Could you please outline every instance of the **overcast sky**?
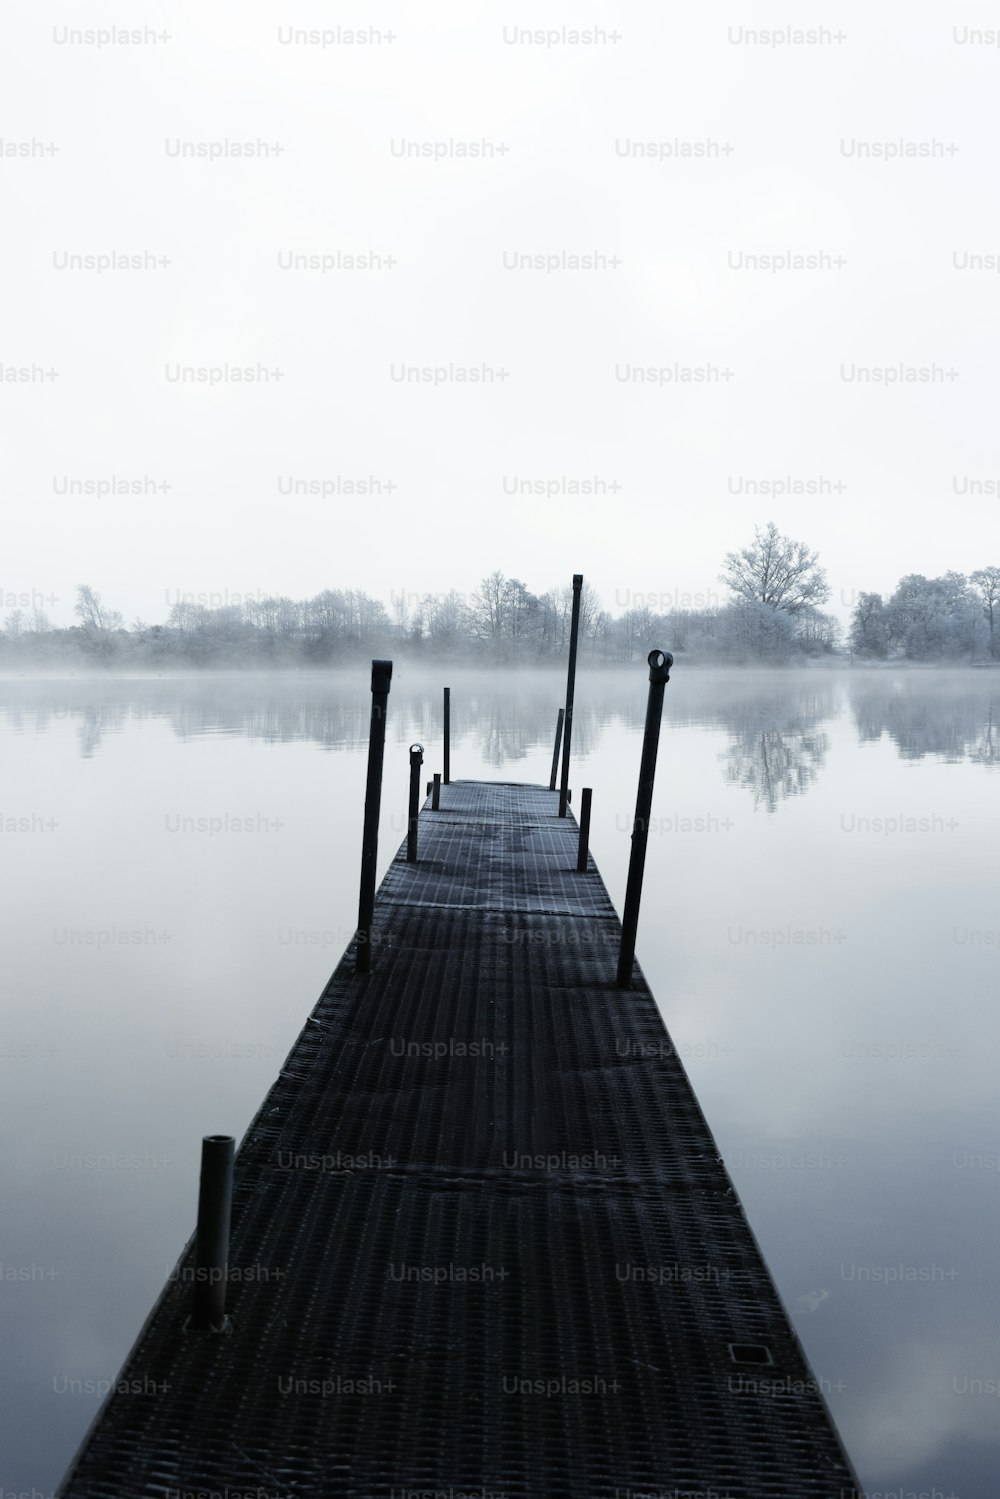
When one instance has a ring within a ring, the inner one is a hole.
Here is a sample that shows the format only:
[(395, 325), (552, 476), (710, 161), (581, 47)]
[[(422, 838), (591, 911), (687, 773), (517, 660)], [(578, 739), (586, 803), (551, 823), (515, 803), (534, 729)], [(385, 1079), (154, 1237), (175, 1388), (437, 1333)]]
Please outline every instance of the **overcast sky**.
[[(819, 549), (843, 618), (857, 589), (890, 590), (903, 572), (967, 571), (1000, 560), (996, 494), (968, 493), (975, 482), (998, 488), (1000, 48), (973, 37), (1000, 18), (988, 5), (803, 6), (525, 3), (178, 3), (40, 4), (4, 18), (0, 173), (8, 230), (0, 245), (4, 306), (0, 394), (5, 529), (0, 583), (6, 603), (43, 595), (53, 622), (71, 623), (74, 584), (86, 580), (127, 616), (159, 621), (180, 595), (307, 594), (356, 585), (378, 596), (468, 589), (496, 566), (539, 592), (581, 570), (616, 613), (638, 594), (658, 605), (721, 597), (720, 557), (767, 520)], [(259, 383), (186, 383), (180, 372), (231, 367), (271, 372)], [(510, 494), (516, 485), (598, 480), (605, 494)], [(144, 269), (74, 269), (67, 256), (149, 256)], [(749, 270), (749, 256), (821, 256), (820, 269)], [(926, 382), (858, 384), (858, 368), (931, 371)], [(750, 484), (820, 480), (827, 493), (781, 496), (747, 492)], [(119, 479), (151, 492), (106, 496), (62, 492), (75, 483)], [(74, 40), (84, 29), (120, 26), (140, 42)], [(558, 256), (560, 269), (510, 269), (517, 256)], [(337, 485), (375, 478), (382, 496), (338, 495)], [(904, 142), (930, 154), (872, 157), (869, 148)], [(289, 256), (330, 257), (327, 270), (286, 268)], [(399, 377), (424, 366), (448, 372), (432, 383)], [(265, 143), (267, 155), (219, 156), (245, 143)], [(317, 481), (326, 494), (282, 494), (294, 482)], [(344, 256), (381, 256), (377, 268), (348, 269)], [(561, 258), (591, 255), (599, 268), (563, 269)], [(483, 141), (489, 153), (433, 159)], [(460, 371), (494, 372), (491, 381), (459, 383)], [(753, 27), (792, 29), (780, 45)], [(969, 268), (968, 256), (993, 256), (993, 270)]]

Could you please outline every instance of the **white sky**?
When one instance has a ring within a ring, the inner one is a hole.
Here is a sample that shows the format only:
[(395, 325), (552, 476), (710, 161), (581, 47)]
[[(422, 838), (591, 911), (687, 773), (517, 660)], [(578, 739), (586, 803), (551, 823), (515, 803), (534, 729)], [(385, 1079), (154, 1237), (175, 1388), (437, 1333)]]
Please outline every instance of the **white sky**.
[[(0, 365), (59, 369), (58, 380), (0, 383), (4, 595), (57, 594), (52, 620), (71, 623), (74, 584), (87, 580), (130, 619), (161, 620), (178, 593), (310, 593), (354, 585), (378, 595), (469, 588), (496, 566), (540, 591), (582, 570), (615, 613), (637, 592), (666, 603), (715, 591), (721, 556), (768, 519), (820, 550), (843, 618), (857, 589), (891, 590), (899, 575), (1000, 562), (997, 497), (956, 493), (969, 480), (999, 480), (1000, 273), (956, 269), (952, 252), (1000, 256), (996, 159), (1000, 110), (1000, 47), (959, 42), (966, 27), (998, 25), (995, 7), (924, 4), (805, 6), (523, 3), (143, 3), (24, 5), (5, 15), (0, 81), (0, 137), (59, 146), (57, 154), (0, 158), (7, 233), (0, 242), (4, 313)], [(280, 383), (194, 387), (168, 381), (167, 367), (228, 364), (281, 368)], [(396, 384), (390, 366), (451, 364), (507, 369), (507, 380), (484, 386)], [(734, 370), (731, 380), (683, 388), (616, 381), (616, 366), (677, 364)], [(886, 388), (845, 383), (840, 366), (903, 364), (958, 370), (942, 383)], [(278, 479), (378, 478), (399, 486), (381, 499), (279, 495)], [(510, 149), (490, 160), (413, 161), (392, 155), (401, 141), (491, 140)], [(613, 271), (507, 271), (503, 254), (597, 253), (622, 260)], [(600, 498), (505, 496), (504, 477), (544, 481), (600, 478), (623, 488)], [(842, 268), (774, 274), (731, 269), (730, 256), (784, 253), (843, 255)], [(511, 45), (505, 28), (591, 25), (620, 36), (599, 45)], [(168, 141), (280, 143), (270, 160), (177, 160)], [(55, 269), (54, 255), (111, 253), (168, 256), (169, 267), (101, 273)], [(281, 271), (279, 253), (392, 255), (391, 270)], [(958, 146), (938, 159), (858, 160), (840, 142), (905, 140)], [(677, 139), (729, 143), (732, 153), (710, 160), (639, 160), (618, 151)], [(99, 46), (61, 43), (62, 29), (115, 25), (169, 32), (169, 41)], [(844, 483), (841, 493), (778, 499), (731, 492), (745, 481), (791, 477)], [(843, 41), (771, 47), (733, 40), (751, 26), (840, 29)], [(56, 493), (65, 481), (112, 478), (170, 484), (169, 491), (104, 498)], [(278, 28), (380, 28), (382, 42), (282, 45)]]

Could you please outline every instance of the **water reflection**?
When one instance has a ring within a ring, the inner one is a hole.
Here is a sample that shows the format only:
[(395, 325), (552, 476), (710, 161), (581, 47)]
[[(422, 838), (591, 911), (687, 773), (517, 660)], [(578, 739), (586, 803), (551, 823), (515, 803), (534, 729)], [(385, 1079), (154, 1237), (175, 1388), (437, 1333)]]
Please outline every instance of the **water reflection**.
[(806, 730), (784, 727), (747, 731), (720, 756), (725, 768), (727, 779), (752, 793), (754, 807), (764, 806), (770, 812), (774, 812), (782, 799), (806, 791), (815, 781), (826, 757), (829, 742), (826, 734), (815, 730)]
[[(72, 682), (0, 681), (0, 711), (15, 732), (44, 732), (67, 718), (76, 725), (82, 756), (93, 757), (107, 734), (121, 731), (128, 723), (164, 719), (179, 738), (186, 741), (223, 733), (266, 743), (306, 740), (331, 749), (365, 750), (368, 742), (371, 703), (363, 671), (349, 678), (318, 680), (297, 672), (269, 677), (254, 675), (164, 680), (80, 679)], [(452, 741), (472, 737), (485, 762), (498, 768), (524, 758), (529, 750), (552, 739), (565, 679), (500, 673), (452, 687)], [(444, 732), (441, 685), (404, 679), (393, 681), (387, 730), (390, 739), (435, 741)], [(573, 744), (581, 755), (597, 747), (602, 716), (594, 704), (578, 703), (574, 716)], [(638, 699), (623, 715), (629, 723), (641, 722), (642, 707)], [(610, 678), (600, 684), (622, 699), (621, 684)]]
[(750, 792), (754, 807), (773, 813), (784, 799), (804, 793), (814, 784), (826, 760), (830, 739), (820, 726), (843, 713), (846, 685), (841, 678), (772, 673), (749, 673), (733, 680), (731, 691), (699, 707), (697, 702), (688, 705), (690, 721), (700, 727), (713, 726), (724, 729), (732, 739), (719, 757), (727, 781)]
[(1000, 686), (993, 671), (961, 673), (932, 672), (916, 674), (913, 681), (905, 677), (863, 679), (851, 682), (851, 707), (861, 743), (877, 741), (887, 734), (904, 760), (918, 759), (931, 753), (951, 762), (969, 760), (995, 765), (1000, 757), (1000, 738), (997, 721), (1000, 716)]
[[(995, 1420), (973, 1382), (995, 1380), (996, 1056), (995, 812), (983, 794), (983, 767), (997, 764), (1000, 675), (986, 671), (733, 672), (692, 669), (680, 660), (665, 698), (660, 834), (647, 863), (640, 954), (786, 1301), (795, 1310), (816, 1374), (847, 1387), (833, 1392), (847, 1443), (875, 1490), (993, 1498), (997, 1465)], [(221, 1126), (238, 1133), (252, 1116), (352, 929), (370, 694), (364, 672), (0, 682), (0, 743), (8, 770), (6, 812), (38, 819), (39, 832), (5, 835), (5, 1016), (0, 1051), (6, 1136), (4, 1266), (55, 1267), (52, 1282), (6, 1286), (0, 1385), (12, 1427), (0, 1459), (0, 1495), (54, 1485), (94, 1410), (55, 1392), (53, 1378), (114, 1376), (169, 1267), (161, 1262), (190, 1233), (199, 1137)], [(451, 684), (455, 774), (531, 780), (547, 773), (564, 673), (453, 673), (418, 677), (404, 668), (394, 676), (388, 731), (396, 780), (383, 809), (387, 858), (402, 836), (407, 742), (441, 743), (441, 682)], [(594, 761), (594, 851), (613, 893), (621, 895), (646, 695), (644, 669), (580, 674), (573, 746)], [(899, 811), (956, 820), (948, 836), (846, 837), (855, 820)], [(177, 818), (229, 812), (282, 818), (281, 832), (211, 837), (174, 831)], [(172, 1162), (151, 1172), (56, 1169), (66, 1147), (81, 1153), (128, 1148)], [(955, 1282), (883, 1285), (844, 1267), (900, 1265), (957, 1266)], [(835, 946), (773, 940), (775, 932), (843, 931)], [(120, 944), (112, 934), (137, 931), (143, 943)], [(248, 756), (247, 739), (276, 748)], [(680, 830), (684, 818), (711, 836)]]
[[(904, 761), (930, 755), (994, 765), (1000, 760), (1000, 684), (993, 672), (730, 672), (679, 669), (672, 683), (665, 717), (674, 727), (718, 728), (732, 740), (719, 757), (725, 780), (748, 791), (755, 807), (773, 813), (786, 798), (804, 794), (818, 780), (831, 746), (824, 726), (849, 712), (862, 745), (888, 737)], [(330, 749), (364, 750), (368, 736), (370, 702), (364, 673), (319, 678), (303, 673), (249, 674), (169, 679), (6, 680), (0, 683), (0, 711), (14, 732), (44, 732), (67, 718), (74, 723), (82, 757), (94, 757), (108, 736), (149, 719), (164, 720), (183, 741), (224, 733), (267, 743), (306, 740)], [(493, 672), (451, 676), (453, 740), (472, 739), (483, 762), (500, 770), (552, 740), (556, 709), (565, 688), (562, 675)], [(580, 756), (597, 751), (605, 725), (642, 726), (645, 710), (645, 685), (638, 672), (581, 674), (574, 718), (574, 749)], [(442, 733), (441, 685), (402, 672), (392, 686), (390, 738), (435, 741)]]

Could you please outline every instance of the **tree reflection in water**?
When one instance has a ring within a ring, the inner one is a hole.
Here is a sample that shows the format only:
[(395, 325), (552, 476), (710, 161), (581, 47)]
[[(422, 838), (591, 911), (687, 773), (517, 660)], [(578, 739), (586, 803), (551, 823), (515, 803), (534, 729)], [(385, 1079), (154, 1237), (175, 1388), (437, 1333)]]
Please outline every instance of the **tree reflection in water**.
[[(665, 711), (665, 722), (724, 731), (731, 741), (719, 757), (725, 780), (750, 792), (755, 806), (774, 812), (785, 799), (808, 792), (826, 763), (831, 741), (823, 726), (848, 711), (863, 745), (888, 737), (904, 761), (934, 755), (948, 761), (970, 760), (990, 767), (1000, 763), (1000, 680), (993, 670), (728, 671), (688, 667), (681, 657)], [(94, 757), (108, 733), (122, 733), (130, 724), (161, 719), (184, 741), (225, 733), (265, 742), (308, 740), (327, 748), (364, 752), (369, 732), (370, 698), (365, 671), (348, 673), (214, 674), (177, 678), (8, 679), (0, 682), (0, 712), (15, 732), (46, 732), (61, 720), (74, 723), (82, 757)], [(487, 671), (461, 674), (442, 667), (440, 681), (452, 684), (452, 748), (459, 749), (463, 739), (475, 746), (475, 761), (502, 770), (552, 742), (565, 681), (560, 673)], [(631, 670), (580, 673), (573, 729), (574, 755), (598, 752), (603, 727), (617, 723), (641, 734), (646, 699), (644, 675)], [(442, 734), (442, 692), (437, 679), (404, 671), (393, 684), (388, 743), (433, 742)]]
[(872, 674), (851, 682), (851, 707), (861, 742), (876, 742), (886, 734), (904, 760), (917, 760), (929, 754), (954, 762), (970, 759), (987, 765), (996, 764), (1000, 758), (996, 722), (1000, 705), (1000, 684), (996, 671), (983, 669), (958, 672), (943, 670)]
[(773, 813), (784, 799), (805, 793), (815, 782), (826, 760), (830, 739), (820, 726), (842, 711), (844, 683), (833, 678), (756, 672), (743, 679), (722, 703), (717, 703), (706, 720), (727, 731), (732, 740), (719, 757), (727, 781), (751, 792), (755, 809), (762, 806)]
[(783, 727), (748, 731), (727, 748), (720, 758), (724, 763), (728, 780), (752, 792), (755, 808), (763, 804), (769, 812), (774, 812), (782, 799), (805, 792), (815, 781), (827, 755), (828, 735), (818, 730), (807, 731)]

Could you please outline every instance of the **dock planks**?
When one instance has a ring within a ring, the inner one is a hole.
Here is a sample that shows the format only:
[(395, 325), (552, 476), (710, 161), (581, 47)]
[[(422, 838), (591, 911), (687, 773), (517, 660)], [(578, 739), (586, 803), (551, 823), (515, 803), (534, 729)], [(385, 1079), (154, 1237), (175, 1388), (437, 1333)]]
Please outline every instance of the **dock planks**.
[(181, 1499), (195, 1494), (410, 1499), (419, 1494), (484, 1499), (850, 1499), (857, 1483), (639, 966), (631, 992), (614, 988), (620, 924), (592, 858), (586, 875), (576, 873), (576, 823), (557, 817), (559, 793), (533, 786), (455, 781), (442, 788), (440, 811), (421, 811), (418, 863), (399, 851), (377, 893), (373, 973), (357, 977), (348, 948), (237, 1152), (226, 1332), (187, 1333), (192, 1245), (152, 1312), (121, 1374), (157, 1393), (110, 1395), (60, 1491), (68, 1499)]

